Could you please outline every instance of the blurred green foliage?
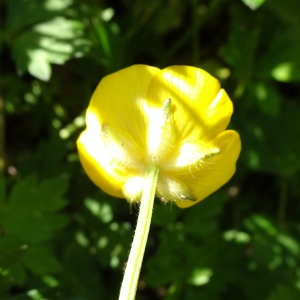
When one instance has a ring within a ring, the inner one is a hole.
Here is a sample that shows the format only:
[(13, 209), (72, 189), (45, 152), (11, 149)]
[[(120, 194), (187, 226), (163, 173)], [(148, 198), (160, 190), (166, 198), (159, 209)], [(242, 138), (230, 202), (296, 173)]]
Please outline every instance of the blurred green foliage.
[(137, 208), (129, 206), (126, 201), (112, 198), (98, 190), (85, 175), (78, 160), (75, 143), (77, 137), (84, 127), (84, 113), (93, 90), (102, 77), (114, 71), (136, 63), (153, 65), (161, 68), (175, 64), (191, 65), (203, 68), (219, 79), (233, 100), (235, 108), (231, 126), (241, 134), (243, 149), (234, 178), (223, 188), (191, 209), (181, 210), (171, 204), (164, 205), (157, 201), (136, 299), (193, 300), (197, 299), (264, 300), (300, 300), (300, 82), (300, 2), (296, 0), (234, 0), (134, 0), (106, 1), (86, 0), (1, 0), (1, 14), (0, 48), (1, 52), (0, 151), (0, 299), (26, 300), (65, 299), (75, 300), (117, 299), (120, 284), (136, 221)]

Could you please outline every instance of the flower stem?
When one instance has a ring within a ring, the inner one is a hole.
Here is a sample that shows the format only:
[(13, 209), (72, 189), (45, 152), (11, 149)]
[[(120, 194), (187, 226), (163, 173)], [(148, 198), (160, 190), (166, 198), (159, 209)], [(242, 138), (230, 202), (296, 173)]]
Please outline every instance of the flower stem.
[(153, 208), (155, 193), (159, 170), (158, 166), (154, 165), (150, 165), (146, 167), (145, 176), (145, 183), (143, 191), (142, 196), (138, 218), (134, 237), (128, 260), (125, 271), (119, 297), (119, 300), (134, 300), (135, 298), (138, 280), (142, 263), (149, 232)]

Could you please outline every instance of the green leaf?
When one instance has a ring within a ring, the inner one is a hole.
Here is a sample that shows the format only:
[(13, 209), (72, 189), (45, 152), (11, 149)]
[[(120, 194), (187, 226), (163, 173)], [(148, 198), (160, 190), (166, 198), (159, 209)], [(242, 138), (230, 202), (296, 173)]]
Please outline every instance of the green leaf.
[(260, 110), (265, 113), (273, 117), (275, 117), (279, 116), (280, 111), (280, 107), (282, 103), (282, 100), (280, 95), (276, 90), (273, 84), (271, 84), (267, 82), (260, 81), (260, 82), (254, 84), (251, 88), (251, 93), (255, 93), (254, 94), (251, 98), (253, 99)]
[[(296, 103), (284, 101), (284, 105), (280, 106), (280, 115), (275, 118), (266, 118), (266, 114), (259, 113), (257, 109), (252, 111), (252, 116), (245, 129), (243, 136), (244, 145), (248, 146), (242, 151), (242, 156), (246, 161), (246, 165), (252, 169), (279, 175), (281, 178), (294, 176), (300, 169), (300, 146), (299, 142), (300, 130), (300, 123), (295, 121), (299, 118), (300, 110), (299, 106)], [(268, 101), (272, 101), (271, 97)]]
[(230, 33), (229, 40), (222, 53), (226, 62), (231, 66), (234, 72), (234, 76), (241, 82), (248, 81), (251, 76), (253, 71), (252, 68), (254, 63), (258, 42), (259, 33), (256, 29), (250, 30), (235, 23)]
[(171, 207), (162, 203), (158, 203), (155, 207), (154, 212), (153, 210), (153, 215), (151, 223), (154, 225), (161, 227), (166, 227), (170, 224), (174, 223), (174, 222), (182, 210), (177, 207), (176, 205), (172, 205)]
[(32, 174), (32, 170), (36, 170), (39, 177), (44, 178), (53, 178), (61, 174), (67, 173), (68, 164), (65, 159), (67, 153), (67, 149), (64, 141), (56, 134), (53, 134), (49, 139), (40, 141), (35, 155), (32, 155), (23, 160), (19, 168), (20, 172), (25, 175), (29, 175)]
[(13, 237), (5, 235), (0, 238), (0, 296), (1, 294), (1, 289), (10, 286), (14, 284), (23, 284), (26, 279), (26, 275), (24, 269), (21, 265), (20, 262), (26, 250), (26, 245), (22, 245), (18, 240)]
[(184, 4), (179, 0), (173, 0), (171, 5), (167, 2), (160, 2), (160, 6), (159, 9), (157, 9), (155, 17), (155, 21), (153, 22), (154, 28), (155, 31), (160, 35), (164, 34), (179, 27), (182, 23), (183, 22), (183, 18), (182, 9), (184, 9)]
[(299, 299), (300, 297), (300, 291), (296, 289), (292, 286), (288, 286), (278, 285), (272, 293), (267, 299), (268, 300), (292, 300)]
[(297, 240), (284, 232), (279, 228), (277, 228), (276, 224), (262, 215), (254, 215), (245, 221), (245, 225), (252, 233), (251, 246), (253, 250), (252, 257), (253, 261), (259, 266), (267, 266), (267, 268), (274, 271), (278, 270), (280, 272), (285, 269), (296, 270), (298, 266), (300, 246)]
[[(186, 249), (190, 246), (187, 242), (186, 244), (183, 237), (179, 231), (174, 228), (167, 231), (165, 230), (161, 232), (160, 236), (159, 247), (157, 251), (157, 255), (153, 256), (151, 260), (148, 263), (148, 270), (146, 276), (147, 283), (154, 286), (158, 286), (167, 284), (178, 281), (178, 279), (182, 277), (182, 274), (186, 273), (186, 263), (184, 257), (184, 251), (186, 254)], [(185, 243), (184, 249), (179, 244)], [(158, 273), (161, 276), (157, 276)]]
[(12, 236), (11, 236), (6, 235), (1, 237), (0, 242), (0, 267), (2, 268), (6, 268), (10, 267), (20, 260), (20, 258), (24, 255), (24, 251), (26, 251), (27, 246), (23, 244), (16, 238)]
[(26, 267), (34, 273), (39, 276), (48, 274), (60, 271), (61, 267), (59, 263), (52, 253), (52, 250), (45, 246), (40, 245), (38, 246), (32, 246), (30, 245), (22, 258), (22, 261)]
[(82, 35), (82, 23), (75, 20), (70, 20), (63, 17), (57, 17), (45, 22), (41, 23), (34, 26), (30, 29), (19, 35), (13, 45), (13, 55), (17, 63), (20, 72), (22, 73), (27, 70), (32, 75), (42, 80), (46, 81), (50, 79), (51, 73), (51, 63), (62, 64), (67, 60), (82, 51), (86, 44), (84, 40), (80, 38)]
[(85, 41), (82, 37), (82, 25), (81, 21), (68, 19), (62, 15), (72, 2), (72, 0), (63, 1), (53, 0), (40, 1), (38, 0), (31, 0), (29, 5), (27, 0), (8, 1), (8, 16), (6, 22), (6, 28), (7, 34), (11, 39), (13, 56), (17, 64), (18, 70), (21, 74), (27, 71), (32, 75), (42, 80), (47, 81), (51, 75), (51, 63), (62, 64), (67, 60), (77, 54), (83, 51)]
[(67, 222), (66, 218), (58, 214), (53, 214), (58, 210), (64, 206), (66, 202), (62, 197), (66, 190), (67, 186), (67, 179), (63, 177), (50, 180), (45, 180), (38, 184), (36, 177), (32, 176), (21, 181), (13, 188), (7, 205), (0, 207), (0, 219), (6, 233), (7, 234), (14, 236), (25, 242), (35, 242), (48, 239), (56, 229), (63, 227)]
[(189, 278), (187, 280), (188, 283), (192, 285), (199, 286), (204, 285), (208, 283), (213, 273), (212, 269), (206, 268), (195, 268)]
[(28, 210), (41, 211), (49, 212), (56, 211), (63, 207), (67, 202), (61, 196), (66, 192), (68, 185), (68, 179), (65, 177), (59, 177), (49, 180), (45, 180), (38, 184), (37, 178), (34, 176), (30, 176), (19, 182), (14, 188), (11, 193), (9, 203), (10, 208), (20, 208)]
[(17, 285), (20, 286), (24, 284), (26, 280), (26, 273), (24, 269), (21, 265), (17, 264), (16, 264), (12, 266), (9, 271), (9, 276), (7, 276), (11, 278), (7, 278), (8, 280)]
[(111, 206), (109, 203), (103, 203), (103, 202), (100, 204), (99, 200), (97, 200), (90, 198), (86, 198), (84, 201), (85, 205), (90, 212), (104, 223), (109, 223), (112, 221), (113, 217)]
[(6, 21), (5, 33), (11, 44), (13, 56), (17, 64), (18, 70), (21, 74), (27, 71), (32, 75), (42, 80), (47, 81), (51, 75), (51, 63), (62, 64), (70, 58), (83, 53), (86, 49), (87, 41), (82, 37), (83, 25), (81, 20), (70, 19), (64, 16), (67, 8), (72, 4), (72, 0), (63, 1), (53, 0), (47, 0), (43, 1), (35, 0), (31, 0), (29, 5), (27, 0), (8, 1), (8, 15)]
[(212, 234), (217, 228), (216, 216), (221, 212), (223, 204), (225, 199), (225, 195), (220, 192), (217, 192), (206, 199), (197, 204), (193, 209), (187, 210), (184, 215), (184, 231), (189, 234), (196, 236), (207, 236)]
[(295, 82), (300, 81), (300, 59), (299, 52), (300, 50), (298, 30), (288, 29), (290, 30), (280, 30), (278, 34), (273, 37), (268, 44), (268, 47), (263, 55), (258, 59), (256, 71), (258, 76), (263, 78), (274, 79), (281, 82)]
[(278, 16), (278, 17), (280, 24), (282, 21), (289, 25), (296, 26), (294, 27), (298, 32), (299, 24), (300, 26), (299, 9), (299, 0), (285, 0), (284, 2), (284, 6), (282, 0), (271, 0), (267, 1), (266, 0), (266, 5), (271, 12)]
[(241, 1), (251, 9), (254, 10), (258, 8), (262, 5), (264, 4), (265, 0), (243, 0)]
[(69, 7), (74, 0), (66, 0), (62, 1), (58, 0), (42, 0), (44, 1), (36, 0), (30, 0), (30, 5), (27, 0), (15, 0), (7, 2), (8, 8), (8, 14), (6, 20), (6, 29), (10, 32), (15, 32), (20, 30), (24, 30), (25, 27), (29, 27), (38, 23), (46, 21), (52, 18), (59, 13), (63, 13), (65, 9)]

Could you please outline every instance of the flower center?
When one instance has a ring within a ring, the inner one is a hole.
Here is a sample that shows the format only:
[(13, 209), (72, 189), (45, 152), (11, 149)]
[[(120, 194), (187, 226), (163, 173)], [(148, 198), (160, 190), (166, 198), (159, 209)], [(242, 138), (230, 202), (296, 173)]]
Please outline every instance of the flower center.
[(147, 107), (145, 113), (148, 119), (148, 125), (146, 133), (146, 153), (140, 153), (140, 147), (135, 143), (133, 138), (126, 135), (111, 127), (105, 123), (102, 126), (102, 139), (108, 149), (111, 159), (111, 164), (115, 169), (125, 173), (124, 170), (131, 171), (132, 177), (128, 178), (123, 187), (123, 193), (126, 199), (131, 202), (135, 202), (140, 201), (144, 184), (144, 175), (147, 165), (157, 165), (161, 170), (158, 180), (157, 187), (157, 193), (163, 201), (169, 200), (173, 201), (182, 200), (196, 201), (193, 191), (189, 189), (187, 184), (176, 178), (176, 174), (188, 174), (193, 180), (193, 170), (197, 171), (201, 168), (204, 161), (220, 153), (220, 149), (202, 141), (189, 139), (182, 140), (182, 136), (176, 136), (175, 126), (171, 112), (171, 99), (166, 99), (160, 108)]
[(147, 133), (147, 164), (153, 164), (160, 165), (174, 144), (175, 140), (174, 125), (172, 121), (171, 110), (171, 99), (169, 98), (163, 102), (162, 106), (159, 108), (150, 109), (147, 114), (149, 119), (149, 123)]

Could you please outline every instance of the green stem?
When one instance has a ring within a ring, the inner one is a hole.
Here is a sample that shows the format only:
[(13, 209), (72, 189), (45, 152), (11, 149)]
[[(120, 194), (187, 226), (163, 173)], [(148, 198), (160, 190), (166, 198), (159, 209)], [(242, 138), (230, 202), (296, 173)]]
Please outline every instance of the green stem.
[(119, 297), (119, 300), (134, 300), (135, 298), (138, 280), (142, 263), (149, 232), (153, 208), (155, 193), (159, 170), (158, 166), (154, 165), (150, 165), (146, 167), (145, 178), (145, 183), (141, 201), (138, 219), (135, 233), (133, 241), (125, 271)]

